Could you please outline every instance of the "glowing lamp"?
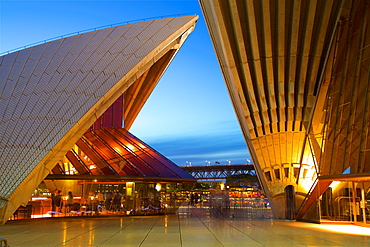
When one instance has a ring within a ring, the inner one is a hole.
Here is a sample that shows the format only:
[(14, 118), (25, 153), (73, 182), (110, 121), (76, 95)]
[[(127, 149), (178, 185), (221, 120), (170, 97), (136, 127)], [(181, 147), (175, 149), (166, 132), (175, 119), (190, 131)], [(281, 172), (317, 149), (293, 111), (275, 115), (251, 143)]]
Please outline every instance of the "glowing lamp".
[(159, 192), (161, 189), (161, 184), (159, 183), (157, 183), (155, 187), (155, 189)]

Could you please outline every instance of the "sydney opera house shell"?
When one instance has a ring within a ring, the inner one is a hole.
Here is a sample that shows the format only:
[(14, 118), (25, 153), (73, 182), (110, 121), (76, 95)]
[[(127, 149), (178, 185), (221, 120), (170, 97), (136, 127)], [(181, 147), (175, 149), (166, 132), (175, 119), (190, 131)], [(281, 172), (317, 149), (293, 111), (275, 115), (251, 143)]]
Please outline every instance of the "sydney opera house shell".
[(233, 105), (258, 174), (270, 201), (276, 217), (293, 219), (336, 220), (369, 223), (370, 195), (370, 140), (369, 136), (370, 102), (369, 98), (370, 74), (370, 3), (365, 0), (281, 0), (276, 1), (199, 0), (209, 30)]
[(109, 27), (60, 38), (6, 54), (0, 57), (0, 223), (5, 223), (18, 207), (27, 203), (35, 189), (44, 179), (61, 179), (68, 174), (78, 180), (91, 179), (95, 181), (101, 179), (123, 181), (157, 181), (194, 182), (194, 178), (128, 132), (136, 117), (169, 64), (194, 28), (198, 18), (197, 16), (182, 16)]

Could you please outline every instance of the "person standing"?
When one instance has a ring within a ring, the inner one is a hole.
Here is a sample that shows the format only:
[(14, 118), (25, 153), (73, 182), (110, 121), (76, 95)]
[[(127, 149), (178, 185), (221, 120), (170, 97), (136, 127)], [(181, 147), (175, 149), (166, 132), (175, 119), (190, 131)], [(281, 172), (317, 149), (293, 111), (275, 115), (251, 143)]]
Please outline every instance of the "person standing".
[(59, 210), (56, 212), (62, 212), (62, 197), (61, 192), (63, 191), (59, 190), (58, 190), (56, 195), (54, 199), (55, 205), (55, 210)]
[(54, 214), (56, 210), (56, 205), (55, 200), (56, 196), (58, 193), (58, 189), (55, 189), (53, 193), (51, 195), (51, 216), (54, 217)]
[(69, 214), (71, 212), (73, 207), (74, 201), (73, 195), (71, 191), (68, 192), (67, 203), (67, 210)]
[(110, 191), (108, 194), (107, 192), (106, 198), (104, 204), (105, 204), (105, 208), (108, 212), (109, 211), (111, 210), (113, 195)]
[(197, 205), (198, 203), (199, 197), (198, 193), (195, 193), (194, 196), (194, 205)]
[(113, 210), (118, 212), (120, 210), (121, 206), (121, 201), (122, 197), (119, 192), (120, 191), (116, 191), (116, 192), (113, 198), (113, 204), (112, 202), (113, 208)]
[(194, 203), (195, 197), (193, 193), (191, 193), (190, 196), (190, 206), (194, 206)]

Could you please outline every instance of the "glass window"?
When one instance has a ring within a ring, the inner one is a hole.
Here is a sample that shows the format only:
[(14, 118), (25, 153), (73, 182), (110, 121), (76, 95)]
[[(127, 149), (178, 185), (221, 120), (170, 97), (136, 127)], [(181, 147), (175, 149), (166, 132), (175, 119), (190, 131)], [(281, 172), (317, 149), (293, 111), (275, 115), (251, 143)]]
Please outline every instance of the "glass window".
[(272, 180), (271, 174), (270, 171), (266, 171), (268, 172), (265, 172), (265, 177), (268, 182), (271, 182)]

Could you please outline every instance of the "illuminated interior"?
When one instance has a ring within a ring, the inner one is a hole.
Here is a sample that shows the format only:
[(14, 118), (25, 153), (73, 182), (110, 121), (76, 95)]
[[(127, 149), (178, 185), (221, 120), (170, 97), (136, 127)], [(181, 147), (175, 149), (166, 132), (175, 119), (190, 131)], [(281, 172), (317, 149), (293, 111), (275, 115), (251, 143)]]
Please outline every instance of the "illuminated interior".
[(95, 130), (87, 133), (79, 139), (72, 150), (68, 152), (61, 162), (57, 164), (49, 178), (56, 178), (60, 175), (112, 175), (119, 176), (123, 179), (132, 179), (161, 178), (164, 180), (179, 179), (194, 181), (194, 178), (148, 145), (137, 138), (126, 130), (122, 128), (109, 127)]

